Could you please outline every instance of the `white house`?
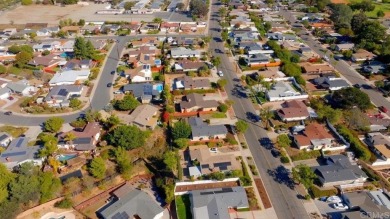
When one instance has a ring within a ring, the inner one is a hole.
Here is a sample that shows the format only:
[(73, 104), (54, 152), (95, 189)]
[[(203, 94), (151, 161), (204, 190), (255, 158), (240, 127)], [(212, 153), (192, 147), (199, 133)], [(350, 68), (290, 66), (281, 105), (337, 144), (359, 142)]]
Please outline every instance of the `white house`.
[(4, 87), (5, 88), (0, 88), (0, 99), (4, 99), (3, 100), (8, 98), (10, 95), (10, 90), (8, 88)]
[(294, 89), (290, 83), (283, 81), (278, 81), (272, 86), (270, 90), (267, 91), (266, 95), (270, 102), (271, 101), (280, 101), (297, 99), (301, 99), (308, 98), (308, 94), (302, 94), (295, 89)]
[(27, 80), (20, 80), (22, 81), (15, 82), (11, 82), (7, 84), (6, 88), (8, 88), (12, 94), (13, 93), (18, 94), (24, 96), (29, 96), (33, 95), (36, 91), (37, 90), (34, 86), (30, 86)]
[(7, 147), (12, 140), (13, 140), (12, 136), (4, 132), (1, 132), (0, 135), (0, 146), (5, 147)]
[(68, 85), (75, 84), (76, 80), (77, 81), (81, 82), (87, 80), (90, 74), (90, 70), (88, 68), (87, 70), (83, 69), (84, 70), (72, 70), (60, 72), (57, 72), (49, 82), (50, 87), (51, 86), (60, 85)]
[(188, 49), (183, 47), (179, 47), (177, 48), (172, 48), (171, 50), (171, 54), (172, 58), (188, 58), (193, 57), (200, 58), (201, 54), (201, 52), (197, 50)]
[(144, 82), (153, 81), (151, 69), (151, 66), (148, 64), (144, 65), (142, 65), (134, 69), (131, 69), (129, 76), (129, 79), (134, 83), (140, 82)]
[(52, 35), (52, 33), (56, 33), (60, 31), (58, 30), (60, 30), (58, 26), (57, 27), (53, 27), (45, 28), (38, 30), (36, 33), (38, 37), (47, 37)]

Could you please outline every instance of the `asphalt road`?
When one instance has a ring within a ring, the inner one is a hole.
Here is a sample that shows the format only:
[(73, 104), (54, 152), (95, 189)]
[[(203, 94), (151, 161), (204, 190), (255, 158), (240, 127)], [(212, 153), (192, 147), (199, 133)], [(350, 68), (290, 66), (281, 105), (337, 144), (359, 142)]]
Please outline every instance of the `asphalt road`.
[[(258, 124), (248, 121), (250, 125), (245, 135), (249, 147), (256, 165), (258, 168), (265, 187), (268, 193), (273, 206), (279, 219), (299, 219), (310, 218), (304, 208), (302, 201), (297, 198), (297, 194), (295, 190), (291, 188), (292, 183), (288, 171), (284, 168), (279, 159), (272, 156), (270, 150), (271, 146), (266, 131)], [(240, 82), (235, 72), (237, 67), (229, 60), (228, 55), (215, 51), (225, 51), (223, 43), (212, 40), (210, 46), (213, 56), (221, 56), (221, 64), (218, 69), (224, 71), (224, 77), (228, 82), (225, 88), (228, 94), (229, 99), (234, 101), (233, 107), (237, 118), (246, 120), (248, 112), (256, 114), (255, 110), (250, 100), (240, 95), (238, 91)], [(211, 39), (220, 38), (220, 32), (215, 30), (220, 27), (216, 19), (211, 19), (209, 35), (213, 38)], [(215, 5), (216, 0), (213, 1), (211, 18), (215, 18), (215, 16), (218, 12), (219, 5)]]
[[(360, 74), (351, 66), (343, 60), (337, 61), (329, 55), (333, 53), (328, 50), (323, 48), (320, 42), (316, 41), (312, 35), (304, 35), (300, 38), (314, 51), (322, 56), (326, 55), (329, 59), (329, 63), (339, 72), (352, 84), (368, 84), (368, 80)], [(390, 109), (390, 103), (383, 95), (383, 94), (370, 85), (368, 86), (362, 86), (362, 91), (368, 94), (372, 102), (377, 106), (384, 106), (388, 109)], [(291, 25), (297, 21), (290, 11), (282, 10), (281, 9), (280, 14), (287, 20), (291, 22)], [(387, 113), (390, 115), (390, 112)]]

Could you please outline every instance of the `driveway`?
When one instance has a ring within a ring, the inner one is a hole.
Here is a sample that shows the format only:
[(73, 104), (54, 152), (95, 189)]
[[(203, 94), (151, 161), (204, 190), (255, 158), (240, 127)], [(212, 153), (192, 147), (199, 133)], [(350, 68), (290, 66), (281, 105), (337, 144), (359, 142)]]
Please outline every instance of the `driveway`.
[(319, 200), (314, 200), (315, 203), (317, 207), (321, 213), (321, 214), (333, 216), (330, 218), (335, 219), (340, 219), (342, 218), (341, 214), (342, 212), (346, 212), (346, 210), (341, 210), (335, 209), (331, 207), (331, 203), (324, 202)]

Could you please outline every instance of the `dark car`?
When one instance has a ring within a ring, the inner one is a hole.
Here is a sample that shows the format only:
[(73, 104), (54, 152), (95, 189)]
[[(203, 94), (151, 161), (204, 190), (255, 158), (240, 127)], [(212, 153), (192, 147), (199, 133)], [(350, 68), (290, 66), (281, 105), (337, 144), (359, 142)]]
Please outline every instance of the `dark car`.
[(112, 87), (112, 83), (108, 83), (107, 86), (108, 87)]
[(3, 114), (7, 115), (12, 115), (12, 112), (10, 111), (8, 111)]
[(382, 106), (378, 107), (379, 110), (385, 113), (389, 112), (388, 111), (388, 110), (385, 106)]
[(274, 148), (272, 150), (271, 148), (271, 153), (274, 158), (275, 156), (275, 158), (280, 156), (281, 155), (280, 151)]
[(353, 86), (356, 88), (360, 89), (361, 87), (361, 85), (359, 84), (354, 84)]
[(111, 71), (111, 75), (114, 75), (115, 73), (115, 71)]

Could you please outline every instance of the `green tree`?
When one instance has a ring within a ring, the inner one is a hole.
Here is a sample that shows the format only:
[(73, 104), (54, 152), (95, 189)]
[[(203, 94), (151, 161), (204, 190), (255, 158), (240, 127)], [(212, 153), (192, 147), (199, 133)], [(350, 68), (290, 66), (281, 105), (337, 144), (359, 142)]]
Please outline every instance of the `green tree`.
[(112, 115), (108, 118), (107, 119), (105, 123), (109, 128), (110, 129), (114, 128), (121, 123), (121, 121), (119, 117), (115, 115)]
[(304, 164), (300, 164), (298, 165), (292, 169), (292, 172), (293, 180), (297, 182), (301, 183), (306, 187), (304, 188), (308, 188), (313, 185), (314, 180), (318, 177), (316, 175), (310, 167)]
[(380, 18), (385, 16), (385, 12), (384, 14), (383, 10), (381, 10), (377, 11), (377, 15), (376, 13), (377, 17), (381, 17)]
[(84, 19), (79, 19), (78, 23), (76, 24), (79, 26), (83, 27), (85, 24), (86, 23)]
[(284, 134), (280, 134), (282, 135), (278, 135), (277, 140), (278, 145), (282, 147), (288, 147), (290, 146), (292, 142), (290, 138), (289, 139), (288, 135)]
[(84, 118), (86, 122), (99, 122), (101, 120), (102, 116), (100, 112), (91, 110), (88, 110), (86, 113)]
[(40, 197), (40, 183), (38, 175), (39, 169), (30, 162), (22, 164), (20, 168), (19, 175), (14, 179), (16, 180), (11, 181), (9, 185), (10, 199), (15, 201), (21, 204), (26, 204), (30, 202), (37, 202)]
[(75, 38), (74, 49), (74, 56), (79, 59), (83, 59), (88, 57), (88, 53), (85, 39), (82, 37), (77, 37)]
[(49, 119), (44, 123), (44, 130), (48, 132), (56, 133), (57, 132), (61, 129), (64, 122), (64, 119), (60, 117), (53, 117)]
[(83, 58), (98, 60), (97, 54), (95, 48), (90, 40), (88, 40), (85, 45), (87, 53), (87, 56)]
[(177, 169), (177, 165), (178, 155), (173, 151), (166, 151), (163, 156), (163, 161), (169, 171), (175, 172)]
[(121, 147), (119, 147), (114, 150), (114, 153), (118, 166), (118, 170), (122, 175), (126, 179), (130, 179), (133, 166), (128, 154), (125, 148)]
[(342, 117), (342, 111), (339, 109), (334, 109), (330, 106), (329, 105), (325, 105), (317, 110), (317, 112), (319, 119), (328, 119), (330, 123), (334, 124), (339, 122)]
[(5, 165), (1, 163), (0, 166), (0, 177), (1, 175), (0, 182), (0, 205), (8, 198), (9, 194), (8, 187), (10, 183), (11, 182), (15, 179), (16, 175), (8, 170)]
[(382, 26), (380, 22), (376, 20), (374, 21), (369, 20), (364, 23), (363, 24), (359, 32), (356, 37), (359, 42), (362, 43), (366, 44), (371, 43), (378, 43), (385, 39), (386, 34), (386, 30), (384, 26)]
[(221, 34), (221, 37), (223, 41), (227, 41), (229, 38), (228, 31), (227, 30), (223, 30)]
[(41, 142), (43, 143), (43, 147), (39, 152), (40, 157), (48, 157), (53, 155), (58, 149), (58, 140), (54, 135), (50, 134), (43, 134), (40, 138)]
[(40, 184), (40, 195), (41, 193), (40, 203), (44, 203), (50, 200), (56, 196), (60, 190), (61, 190), (62, 186), (61, 182), (59, 178), (54, 176), (55, 175), (51, 172), (45, 172), (41, 173), (39, 178)]
[(223, 90), (227, 83), (227, 80), (225, 79), (220, 79), (217, 81), (217, 85), (218, 89)]
[(77, 98), (72, 98), (71, 100), (70, 98), (69, 107), (70, 107), (75, 109), (80, 107), (82, 103), (82, 101)]
[(176, 8), (181, 11), (185, 9), (185, 4), (181, 2), (179, 2), (178, 4), (177, 2)]
[(360, 2), (357, 2), (350, 4), (350, 7), (354, 10), (359, 10), (363, 12), (367, 12), (372, 11), (375, 9), (375, 5), (373, 4), (371, 0), (364, 0)]
[(158, 17), (157, 17), (155, 18), (154, 18), (152, 22), (157, 23), (162, 23), (162, 19)]
[(0, 74), (3, 74), (7, 72), (7, 68), (3, 65), (0, 65)]
[(61, 200), (56, 202), (54, 205), (56, 208), (67, 209), (72, 208), (73, 204), (73, 202), (71, 198), (67, 197), (65, 197), (65, 198)]
[(181, 121), (176, 122), (173, 127), (172, 129), (172, 133), (173, 139), (188, 138), (190, 137), (191, 133), (191, 127), (188, 123), (183, 120), (179, 120)]
[(99, 179), (103, 179), (105, 177), (106, 169), (105, 161), (100, 157), (95, 157), (91, 162), (88, 169), (89, 173), (94, 177)]
[(125, 125), (123, 126), (119, 126), (112, 130), (108, 135), (107, 139), (110, 144), (118, 147), (122, 147), (128, 150), (137, 148), (142, 146), (145, 144), (145, 140), (147, 136), (146, 132), (141, 131), (138, 127), (134, 126)]
[(50, 51), (49, 50), (45, 50), (42, 52), (42, 56), (46, 56), (50, 54)]
[(224, 104), (220, 104), (218, 107), (219, 111), (225, 113), (226, 113), (229, 107), (227, 106), (229, 105)]
[(16, 55), (15, 58), (15, 65), (20, 68), (27, 64), (33, 57), (32, 54), (29, 53), (25, 51), (22, 51)]
[(345, 112), (345, 116), (344, 117), (350, 129), (361, 130), (366, 130), (370, 129), (368, 128), (370, 124), (369, 121), (364, 113), (358, 108), (353, 108)]
[(217, 57), (213, 57), (211, 60), (211, 62), (213, 65), (214, 66), (218, 67), (221, 63), (221, 59), (218, 55)]
[(368, 18), (364, 12), (361, 12), (354, 15), (353, 16), (351, 22), (351, 28), (355, 34), (358, 34), (361, 30), (363, 25), (368, 19)]
[(22, 0), (21, 3), (23, 5), (30, 5), (34, 2), (31, 0)]
[(198, 17), (202, 17), (206, 16), (209, 10), (209, 8), (205, 1), (199, 0), (193, 0), (191, 1), (190, 2), (190, 11), (193, 16)]
[(220, 7), (218, 12), (220, 17), (225, 18), (223, 17), (227, 16), (227, 11), (225, 7), (221, 7), (221, 9)]
[(267, 106), (269, 107), (265, 107), (261, 109), (260, 110), (260, 116), (266, 123), (266, 127), (268, 130), (269, 124), (269, 120), (273, 118), (274, 117), (274, 113), (271, 107)]
[(122, 111), (133, 110), (139, 106), (140, 104), (138, 100), (131, 95), (127, 95), (121, 100), (119, 100), (115, 102), (114, 107), (117, 109)]
[(246, 131), (249, 127), (248, 123), (242, 120), (240, 120), (235, 123), (236, 129), (238, 133), (242, 133), (246, 132)]
[(335, 24), (337, 30), (340, 26), (344, 26), (344, 25), (348, 27), (350, 26), (353, 14), (353, 12), (349, 5), (343, 4), (334, 4), (330, 5), (332, 12), (330, 18)]
[(345, 88), (335, 91), (332, 96), (333, 100), (342, 108), (346, 109), (350, 109), (354, 107), (357, 107), (364, 111), (370, 108), (371, 106), (371, 102), (369, 96), (358, 88), (350, 87), (346, 88)]
[(187, 138), (178, 138), (180, 139), (175, 139), (174, 142), (174, 146), (180, 149), (184, 149), (188, 147), (189, 143), (189, 139)]

